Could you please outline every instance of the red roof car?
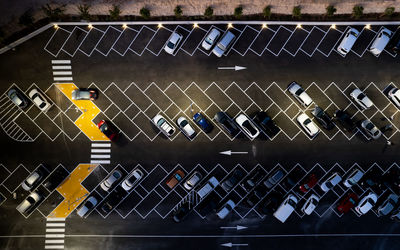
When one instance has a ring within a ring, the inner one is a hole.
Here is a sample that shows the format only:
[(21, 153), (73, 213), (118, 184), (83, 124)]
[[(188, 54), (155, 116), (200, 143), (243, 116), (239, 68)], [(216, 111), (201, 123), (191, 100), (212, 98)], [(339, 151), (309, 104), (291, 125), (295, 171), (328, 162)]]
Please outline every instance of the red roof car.
[(318, 179), (315, 174), (310, 174), (305, 180), (302, 185), (300, 185), (299, 189), (304, 193), (306, 193), (316, 185), (318, 181)]
[(98, 127), (102, 133), (108, 137), (111, 141), (115, 141), (113, 140), (117, 139), (118, 133), (115, 127), (110, 124), (111, 123), (104, 121), (106, 120), (102, 120), (98, 123)]
[(347, 213), (349, 210), (357, 205), (359, 199), (357, 195), (354, 193), (349, 193), (345, 198), (340, 201), (337, 207), (337, 210), (341, 213)]

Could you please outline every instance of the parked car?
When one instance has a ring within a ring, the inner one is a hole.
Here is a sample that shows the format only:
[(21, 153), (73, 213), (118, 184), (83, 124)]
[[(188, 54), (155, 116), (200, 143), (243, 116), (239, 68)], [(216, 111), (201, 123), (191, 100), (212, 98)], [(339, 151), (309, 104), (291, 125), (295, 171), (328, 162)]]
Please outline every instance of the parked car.
[(182, 41), (183, 37), (182, 35), (176, 32), (173, 32), (167, 41), (164, 47), (165, 52), (172, 55), (178, 47), (179, 43)]
[(103, 120), (102, 120), (98, 123), (98, 127), (102, 133), (112, 141), (115, 141), (118, 137), (119, 132), (118, 131), (110, 122)]
[(367, 134), (369, 136), (373, 139), (375, 140), (379, 139), (382, 134), (382, 133), (372, 122), (368, 120), (365, 120), (361, 122), (361, 126), (362, 128)]
[(191, 212), (193, 208), (192, 204), (188, 201), (185, 201), (185, 202), (181, 204), (178, 208), (178, 209), (173, 212), (173, 220), (178, 223), (182, 221), (183, 219), (187, 217), (187, 215)]
[(311, 112), (321, 126), (326, 129), (329, 130), (333, 129), (335, 126), (328, 114), (321, 109), (320, 107), (316, 106), (315, 107)]
[(326, 180), (320, 185), (321, 189), (325, 192), (327, 192), (340, 182), (342, 179), (340, 175), (336, 172), (335, 172)]
[(218, 209), (216, 214), (220, 219), (224, 219), (233, 209), (236, 205), (235, 204), (232, 200), (228, 200), (223, 206)]
[(196, 133), (194, 129), (189, 122), (185, 117), (182, 116), (178, 118), (176, 122), (178, 126), (178, 127), (187, 138), (192, 139), (195, 137)]
[(350, 28), (346, 33), (344, 37), (339, 45), (337, 49), (339, 53), (340, 53), (345, 56), (348, 52), (349, 53), (354, 44), (357, 39), (359, 35), (359, 31), (354, 28)]
[(394, 34), (389, 42), (389, 43), (386, 47), (386, 49), (396, 54), (398, 54), (400, 50), (400, 29), (398, 28), (394, 33)]
[(204, 217), (213, 212), (216, 212), (220, 198), (217, 194), (213, 193), (209, 193), (211, 194), (208, 196), (197, 205), (196, 210), (201, 216), (205, 216)]
[(362, 110), (365, 110), (371, 108), (373, 104), (372, 102), (360, 89), (356, 88), (350, 93), (350, 97), (360, 106)]
[(246, 178), (240, 185), (247, 191), (249, 191), (260, 183), (265, 175), (265, 173), (261, 168), (257, 168), (251, 173)]
[(360, 169), (357, 168), (353, 170), (343, 182), (344, 185), (349, 188), (353, 186), (354, 185), (359, 182), (364, 174)]
[(217, 112), (214, 118), (221, 126), (223, 129), (229, 133), (229, 135), (234, 136), (238, 133), (239, 129), (237, 125), (232, 119), (232, 118), (228, 116), (225, 112)]
[(134, 169), (131, 174), (128, 175), (122, 183), (121, 186), (125, 191), (129, 191), (130, 190), (142, 179), (143, 175), (142, 171), (138, 169)]
[(378, 36), (377, 36), (369, 49), (370, 52), (376, 56), (379, 56), (381, 52), (385, 49), (386, 46), (389, 42), (393, 34), (394, 33), (386, 28), (384, 28), (379, 32)]
[(193, 119), (197, 125), (199, 125), (204, 132), (207, 133), (211, 132), (211, 131), (213, 128), (212, 124), (200, 113), (198, 111), (193, 117)]
[(112, 186), (116, 184), (116, 182), (122, 178), (122, 173), (118, 170), (114, 170), (108, 177), (107, 179), (100, 184), (101, 188), (105, 191), (109, 191)]
[(277, 134), (279, 133), (280, 129), (275, 123), (270, 116), (268, 116), (266, 112), (262, 111), (261, 112), (257, 112), (257, 113), (255, 116), (254, 121), (268, 136), (273, 137)]
[(320, 199), (315, 194), (311, 194), (311, 195), (307, 200), (303, 206), (301, 210), (304, 213), (308, 215), (310, 215), (315, 209), (318, 204), (318, 203)]
[(387, 215), (393, 211), (397, 205), (399, 200), (399, 196), (394, 194), (390, 194), (377, 209), (378, 216), (383, 216)]
[(97, 89), (89, 88), (81, 88), (77, 89), (76, 88), (73, 92), (72, 90), (72, 96), (70, 97), (74, 100), (90, 100), (92, 101), (97, 99), (98, 97), (98, 91)]
[(17, 207), (16, 209), (21, 213), (24, 215), (27, 215), (31, 213), (38, 204), (43, 198), (42, 194), (40, 192), (34, 191), (36, 192), (33, 192), (29, 195), (28, 195), (26, 199), (21, 202)]
[(251, 207), (255, 206), (256, 204), (257, 203), (266, 195), (268, 190), (267, 189), (264, 185), (257, 185), (254, 190), (247, 196), (246, 203)]
[(398, 208), (392, 212), (390, 217), (391, 219), (396, 221), (400, 221), (400, 207)]
[(301, 192), (306, 193), (309, 191), (317, 184), (318, 180), (317, 176), (314, 174), (310, 174), (303, 182), (299, 187), (299, 188)]
[(277, 209), (281, 203), (283, 199), (283, 194), (279, 192), (272, 190), (264, 199), (261, 203), (260, 201), (259, 209), (260, 209), (262, 214), (266, 215), (270, 215), (274, 213)]
[(233, 172), (231, 176), (227, 177), (227, 179), (226, 180), (222, 182), (221, 187), (227, 192), (228, 192), (233, 188), (242, 180), (245, 175), (245, 174), (240, 168), (236, 168)]
[(31, 99), (34, 104), (42, 111), (45, 112), (50, 108), (50, 104), (42, 94), (35, 88), (31, 90), (28, 95)]
[(287, 176), (288, 177), (284, 178), (280, 185), (288, 191), (294, 187), (301, 179), (304, 175), (304, 172), (300, 167), (296, 166)]
[(279, 169), (278, 169), (263, 182), (266, 187), (270, 189), (280, 181), (284, 176), (285, 175), (283, 171)]
[(318, 134), (320, 130), (319, 129), (315, 124), (308, 116), (307, 114), (303, 113), (297, 117), (297, 121), (310, 137), (314, 137)]
[(232, 32), (228, 31), (222, 36), (222, 37), (215, 47), (214, 48), (212, 52), (218, 57), (222, 57), (222, 56), (233, 43), (236, 37), (235, 36)]
[[(388, 96), (391, 101), (392, 99), (392, 101), (397, 107), (398, 108), (400, 109), (400, 92), (398, 88), (393, 87), (388, 93)], [(400, 35), (400, 32), (399, 33)]]
[(171, 137), (175, 132), (175, 128), (161, 115), (159, 114), (155, 116), (152, 121), (158, 128), (162, 133), (168, 137)]
[(336, 110), (335, 114), (334, 112), (334, 117), (341, 125), (344, 129), (346, 131), (350, 132), (354, 130), (356, 126), (355, 124), (348, 113), (342, 110)]
[(7, 94), (8, 96), (15, 105), (22, 109), (24, 109), (29, 105), (29, 101), (28, 100), (20, 90), (15, 88), (11, 88), (8, 92)]
[(400, 169), (396, 167), (393, 167), (387, 171), (382, 177), (381, 179), (381, 183), (379, 183), (379, 186), (382, 188), (388, 188), (393, 192), (399, 195), (400, 195)]
[(44, 176), (43, 172), (38, 169), (37, 169), (31, 173), (22, 183), (21, 185), (24, 190), (29, 191), (33, 189), (37, 186), (38, 186), (40, 182), (41, 182)]
[(247, 137), (252, 140), (256, 138), (259, 134), (260, 132), (256, 126), (254, 124), (247, 116), (243, 114), (240, 114), (236, 117), (235, 122), (236, 122)]
[(312, 103), (312, 99), (310, 97), (305, 91), (297, 82), (293, 81), (288, 87), (288, 91), (300, 102), (302, 106), (307, 107)]
[(355, 207), (358, 203), (358, 196), (354, 193), (349, 193), (346, 197), (341, 200), (337, 206), (337, 210), (341, 213), (347, 213), (351, 208)]
[(171, 177), (167, 179), (166, 183), (168, 187), (172, 189), (183, 179), (185, 175), (183, 171), (181, 170), (176, 170)]
[(62, 184), (63, 182), (69, 174), (64, 168), (60, 167), (59, 167), (44, 180), (43, 185), (47, 190), (51, 192), (52, 191)]
[(279, 207), (273, 214), (275, 218), (276, 218), (283, 223), (287, 220), (287, 219), (292, 213), (296, 207), (298, 200), (295, 195), (289, 194), (287, 197)]
[(217, 185), (218, 187), (219, 182), (213, 175), (197, 192), (197, 193), (200, 197), (202, 199), (206, 196), (213, 190), (214, 190)]
[(199, 183), (202, 178), (202, 176), (199, 171), (195, 171), (184, 183), (183, 185), (185, 189), (190, 190), (191, 190)]
[(355, 208), (355, 211), (360, 215), (366, 214), (366, 213), (374, 207), (376, 203), (378, 198), (376, 194), (372, 192), (370, 192), (365, 196), (363, 197), (359, 203)]
[(83, 204), (83, 206), (82, 204), (78, 210), (77, 208), (77, 213), (81, 218), (85, 218), (88, 213), (96, 206), (98, 202), (96, 198), (94, 196), (90, 196)]
[(365, 173), (358, 183), (364, 190), (370, 188), (376, 192), (382, 191), (380, 189), (380, 187), (382, 183), (382, 178), (383, 180), (382, 173), (376, 168), (372, 168), (372, 169)]
[(210, 50), (211, 48), (216, 42), (220, 36), (221, 34), (221, 32), (215, 28), (213, 28), (203, 41), (202, 43), (202, 47), (206, 50)]

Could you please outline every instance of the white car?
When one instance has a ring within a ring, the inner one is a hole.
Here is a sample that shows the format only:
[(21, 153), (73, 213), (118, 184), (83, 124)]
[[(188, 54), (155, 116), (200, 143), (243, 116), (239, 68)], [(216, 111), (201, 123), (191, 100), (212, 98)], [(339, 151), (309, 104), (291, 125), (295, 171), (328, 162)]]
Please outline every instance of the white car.
[(382, 133), (372, 122), (368, 120), (365, 120), (361, 122), (361, 126), (364, 131), (373, 139), (375, 140), (379, 139), (382, 134)]
[(40, 201), (43, 198), (42, 195), (35, 191), (36, 192), (33, 192), (23, 201), (18, 205), (16, 209), (21, 213), (25, 215), (29, 214), (33, 209)]
[(238, 124), (241, 129), (250, 140), (255, 139), (260, 133), (259, 129), (255, 126), (255, 125), (246, 115), (242, 114), (241, 114), (235, 118), (235, 122)]
[(295, 209), (298, 202), (298, 201), (297, 197), (292, 194), (289, 194), (286, 199), (282, 202), (278, 208), (274, 213), (273, 216), (283, 223), (284, 223), (293, 212)]
[(222, 33), (215, 28), (214, 27), (204, 40), (202, 44), (202, 47), (206, 50), (210, 50), (211, 48), (216, 42), (220, 36), (221, 34)]
[(175, 128), (170, 124), (167, 121), (162, 115), (158, 114), (153, 119), (154, 124), (159, 128), (161, 132), (162, 132), (168, 137), (169, 137), (173, 135), (175, 131)]
[(321, 189), (325, 192), (327, 192), (340, 182), (342, 179), (340, 175), (336, 172), (320, 185)]
[(288, 90), (302, 105), (302, 106), (307, 107), (312, 103), (312, 99), (310, 97), (305, 91), (297, 82), (294, 81), (289, 85)]
[(303, 113), (297, 117), (297, 120), (299, 124), (300, 124), (310, 137), (312, 137), (316, 136), (319, 132), (320, 131), (319, 129), (313, 121), (304, 113)]
[(167, 53), (172, 55), (178, 46), (178, 45), (181, 41), (183, 37), (182, 35), (176, 32), (173, 32), (167, 41), (165, 45), (164, 49)]
[(182, 116), (178, 118), (176, 122), (178, 126), (178, 127), (187, 138), (192, 139), (195, 137), (196, 133), (196, 132), (189, 122), (185, 117)]
[(191, 190), (199, 183), (202, 178), (202, 175), (197, 171), (195, 171), (185, 182), (183, 185), (185, 189), (190, 190)]
[(356, 88), (350, 93), (350, 97), (355, 100), (356, 103), (364, 110), (369, 109), (373, 104), (372, 102), (360, 89)]
[(360, 169), (357, 168), (353, 170), (349, 175), (343, 182), (344, 185), (349, 188), (358, 183), (364, 174)]
[(385, 28), (383, 29), (382, 29), (374, 41), (369, 49), (370, 52), (376, 56), (379, 56), (389, 42), (393, 34), (393, 32)]
[(355, 211), (360, 215), (361, 215), (365, 214), (374, 207), (376, 203), (378, 198), (376, 194), (372, 192), (371, 191), (368, 195), (364, 196), (355, 208)]
[(36, 170), (37, 171), (32, 172), (23, 182), (21, 185), (24, 190), (29, 191), (41, 181), (43, 177), (43, 175), (40, 171)]
[(111, 174), (105, 181), (100, 184), (101, 188), (105, 191), (107, 191), (111, 188), (113, 184), (119, 180), (122, 176), (121, 172), (118, 170), (114, 170)]
[(235, 207), (235, 203), (231, 200), (228, 200), (219, 210), (218, 208), (217, 215), (220, 219), (224, 219), (233, 209)]
[(94, 196), (90, 196), (78, 210), (77, 209), (77, 214), (82, 218), (84, 218), (86, 214), (96, 206), (98, 202), (96, 198)]
[(42, 94), (35, 88), (31, 90), (28, 95), (32, 100), (35, 105), (42, 111), (44, 112), (46, 111), (50, 108), (50, 104)]
[(308, 215), (310, 215), (314, 210), (318, 204), (318, 203), (320, 199), (314, 194), (312, 194), (307, 200), (303, 206), (301, 210), (304, 213)]
[(354, 28), (352, 28), (348, 30), (348, 31), (340, 44), (337, 49), (339, 53), (340, 53), (345, 56), (350, 51), (353, 46), (359, 35), (359, 31)]
[(395, 104), (399, 109), (400, 107), (400, 92), (398, 88), (393, 88), (389, 91), (388, 96)]
[(142, 170), (136, 169), (129, 175), (128, 175), (122, 183), (121, 186), (124, 190), (128, 191), (134, 187), (143, 176)]

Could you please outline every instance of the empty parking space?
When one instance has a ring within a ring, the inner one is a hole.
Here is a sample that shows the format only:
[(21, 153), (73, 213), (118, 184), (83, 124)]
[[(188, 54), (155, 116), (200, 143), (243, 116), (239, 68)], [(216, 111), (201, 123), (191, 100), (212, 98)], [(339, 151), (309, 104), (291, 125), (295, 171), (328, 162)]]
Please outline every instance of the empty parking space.
[(259, 31), (255, 29), (250, 26), (246, 26), (241, 35), (238, 39), (233, 47), (239, 54), (244, 55), (250, 46), (253, 41), (257, 36), (259, 33)]
[(280, 26), (275, 35), (270, 41), (267, 47), (265, 48), (267, 49), (276, 56), (279, 55), (280, 52), (285, 44), (288, 40), (291, 35), (292, 35), (293, 31), (289, 30), (289, 29), (282, 26)]
[(342, 32), (341, 32), (337, 29), (335, 29), (331, 28), (327, 33), (323, 39), (319, 44), (317, 48), (320, 52), (326, 56), (329, 56), (331, 52), (334, 48), (334, 46), (338, 44), (338, 42), (342, 36)]
[(304, 42), (301, 47), (301, 51), (302, 49), (307, 55), (312, 56), (317, 48), (319, 44), (322, 40), (326, 34), (324, 31), (317, 26), (314, 26), (309, 35)]
[(310, 33), (304, 30), (305, 29), (298, 28), (294, 30), (294, 31), (287, 43), (285, 44), (284, 49), (292, 55), (294, 56), (300, 48), (303, 43), (306, 39), (309, 34)]

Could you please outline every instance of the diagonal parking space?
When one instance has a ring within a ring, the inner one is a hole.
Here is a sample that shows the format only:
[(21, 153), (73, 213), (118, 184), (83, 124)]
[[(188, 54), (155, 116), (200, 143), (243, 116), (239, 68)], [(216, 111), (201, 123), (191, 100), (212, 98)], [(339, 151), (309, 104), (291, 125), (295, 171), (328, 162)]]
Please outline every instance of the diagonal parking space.
[(227, 94), (233, 102), (240, 107), (241, 110), (246, 110), (253, 102), (237, 84), (233, 82), (233, 83), (226, 88), (224, 92), (225, 92), (226, 96)]
[(293, 56), (295, 56), (302, 45), (306, 40), (309, 35), (309, 32), (302, 28), (296, 28), (290, 38), (285, 45), (283, 49), (287, 52)]
[(277, 27), (274, 29), (270, 27), (265, 27), (267, 28), (264, 28), (260, 31), (258, 36), (255, 39), (249, 49), (250, 50), (254, 52), (256, 54), (260, 56), (262, 55), (266, 47), (271, 39), (275, 36)]
[(167, 25), (169, 26), (164, 26), (160, 28), (157, 29), (157, 31), (150, 41), (146, 47), (146, 49), (155, 55), (159, 55), (159, 54), (163, 48), (166, 42), (171, 35), (174, 30), (175, 26), (171, 26)]
[(362, 57), (372, 43), (376, 35), (376, 32), (371, 29), (368, 29), (364, 27), (355, 26), (354, 28), (355, 28), (358, 30), (360, 30), (360, 34), (352, 48), (352, 51), (360, 57)]
[(334, 48), (338, 43), (343, 34), (339, 29), (340, 28), (330, 28), (323, 39), (319, 44), (317, 48), (318, 51), (327, 57), (329, 56)]
[(87, 56), (91, 56), (91, 55), (95, 49), (99, 41), (102, 37), (104, 34), (105, 33), (101, 30), (95, 27), (92, 27), (89, 32), (82, 42), (79, 48), (79, 50)]
[(323, 40), (326, 34), (327, 33), (317, 26), (314, 26), (307, 37), (304, 42), (301, 46), (300, 50), (307, 54), (307, 55), (311, 57), (315, 52), (319, 45)]
[(158, 29), (156, 26), (151, 26), (145, 25), (147, 26), (143, 26), (139, 33), (130, 44), (129, 49), (131, 51), (139, 56), (141, 56), (146, 47), (151, 41)]
[(294, 27), (288, 26), (290, 27), (280, 26), (276, 32), (274, 36), (269, 42), (269, 43), (266, 47), (266, 49), (276, 56), (278, 56), (285, 45), (286, 44), (293, 33)]
[(87, 30), (83, 29), (76, 25), (62, 48), (62, 50), (70, 56), (73, 57), (78, 50), (81, 44), (89, 33), (89, 30)]
[(71, 34), (71, 32), (61, 27), (59, 27), (53, 34), (49, 41), (48, 42), (45, 46), (44, 49), (49, 53), (55, 57), (57, 57), (63, 46)]
[[(129, 27), (124, 28), (121, 34), (117, 40), (114, 44), (111, 49), (118, 53), (119, 55), (124, 56), (128, 49), (131, 44), (135, 39), (140, 32), (143, 27), (143, 26), (139, 27), (135, 27), (136, 29)], [(139, 28), (141, 29), (137, 30), (135, 30)]]
[(282, 110), (286, 110), (293, 102), (278, 85), (275, 82), (269, 86), (265, 91), (265, 94), (269, 96)]
[(259, 34), (260, 31), (256, 28), (251, 26), (247, 26), (247, 24), (240, 36), (237, 40), (235, 44), (232, 48), (232, 50), (234, 50), (238, 53), (243, 56), (245, 55), (247, 51), (250, 47), (253, 42)]
[(181, 50), (192, 56), (201, 45), (202, 42), (205, 38), (208, 33), (209, 28), (204, 25), (198, 27), (194, 27), (186, 39), (183, 43), (180, 49)]
[(111, 49), (113, 46), (115, 44), (122, 33), (123, 32), (119, 29), (113, 26), (108, 26), (104, 34), (98, 43), (96, 47), (96, 51), (100, 52), (102, 55), (107, 56), (111, 50)]

